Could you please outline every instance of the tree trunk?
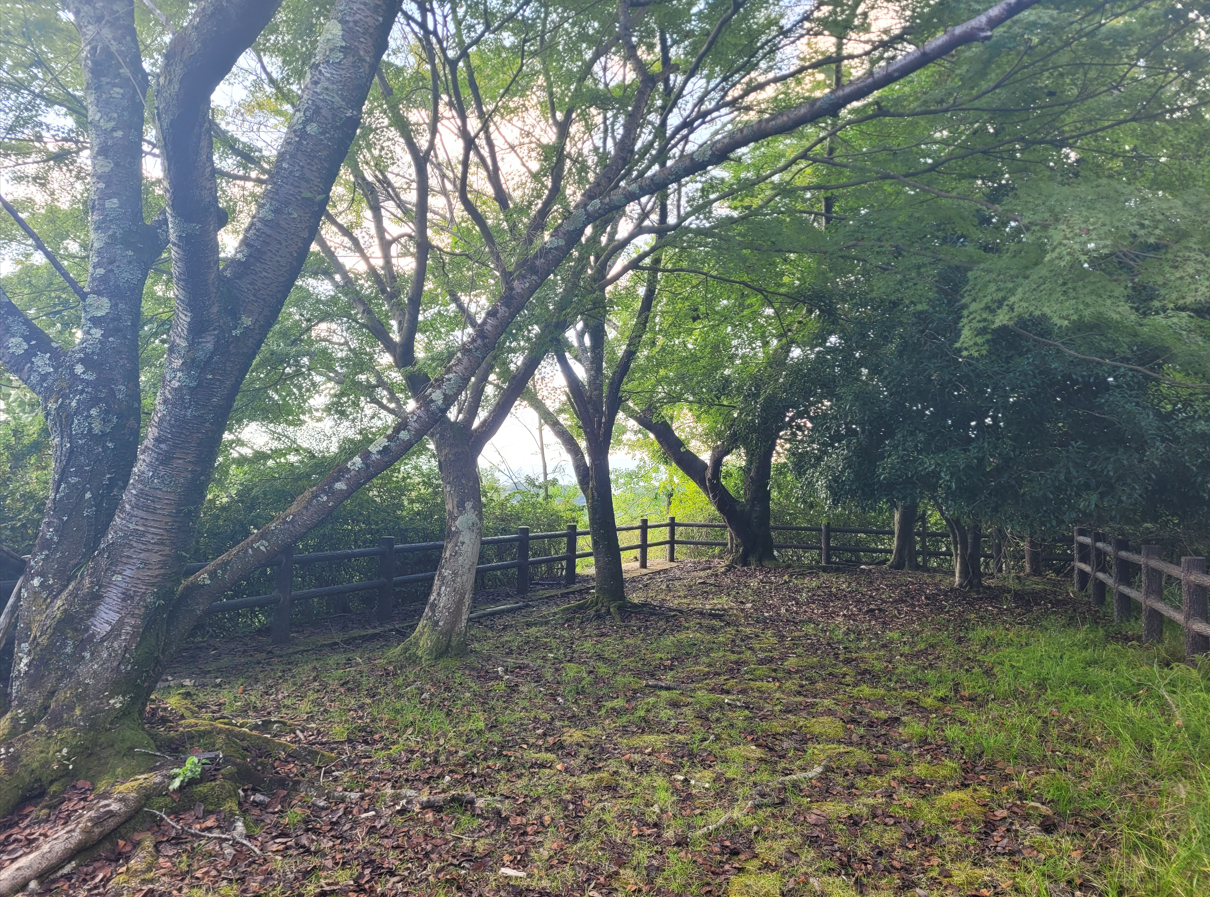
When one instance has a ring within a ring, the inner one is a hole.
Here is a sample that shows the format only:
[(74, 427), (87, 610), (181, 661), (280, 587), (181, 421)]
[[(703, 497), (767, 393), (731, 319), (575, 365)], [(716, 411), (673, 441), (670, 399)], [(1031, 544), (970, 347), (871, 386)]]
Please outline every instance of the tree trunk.
[[(728, 521), (730, 564), (745, 567), (775, 567), (780, 564), (776, 556), (771, 528), (771, 492), (770, 488), (772, 457), (776, 447), (776, 438), (755, 449), (747, 456), (745, 465), (744, 498), (738, 517), (742, 518), (745, 525), (740, 529), (733, 525), (734, 519)], [(715, 471), (715, 464), (710, 464), (707, 473), (715, 481), (712, 485), (715, 491), (721, 490), (721, 468)]]
[(633, 408), (627, 408), (627, 415), (651, 434), (672, 462), (693, 481), (706, 496), (728, 527), (728, 563), (734, 566), (755, 566), (770, 567), (778, 565), (771, 530), (771, 507), (769, 486), (772, 454), (776, 443), (761, 450), (755, 463), (749, 463), (745, 478), (745, 499), (742, 503), (729, 491), (721, 479), (722, 463), (731, 452), (727, 441), (714, 448), (708, 463), (691, 450), (669, 425)]
[(437, 453), (446, 509), (446, 535), (442, 554), (424, 613), (415, 630), (403, 646), (425, 663), (450, 654), (460, 654), (466, 651), (466, 629), (473, 593), (483, 528), (482, 493), (476, 454), (471, 447), (470, 438), (463, 425), (446, 422), (435, 427), (430, 436)]
[(980, 525), (975, 521), (965, 525), (959, 518), (945, 516), (951, 539), (951, 545), (954, 557), (954, 586), (965, 590), (982, 588), (981, 558), (982, 536)]
[(1025, 552), (1025, 573), (1028, 575), (1042, 575), (1042, 545), (1040, 541), (1033, 536), (1029, 536), (1026, 541)]
[[(71, 393), (75, 406), (58, 407), (44, 398), (44, 407), (62, 419), (52, 424), (58, 473), (61, 458), (113, 459), (97, 465), (99, 493), (91, 496), (92, 479), (71, 483), (74, 459), (61, 469), (65, 474), (63, 536), (33, 555), (21, 604), (9, 710), (0, 721), (0, 816), (25, 796), (68, 776), (107, 779), (146, 764), (132, 748), (150, 746), (138, 717), (172, 655), (206, 608), (182, 598), (179, 584), (227, 420), (244, 377), (277, 315), (312, 243), (327, 193), (359, 122), (348, 110), (361, 108), (395, 14), (387, 5), (376, 18), (337, 6), (346, 17), (344, 54), (313, 76), (321, 89), (309, 90), (308, 125), (292, 121), (280, 155), (293, 158), (269, 190), (278, 206), (256, 217), (238, 254), (220, 270), (209, 132), (205, 85), (188, 74), (201, 44), (175, 40), (156, 96), (170, 215), (176, 309), (160, 390), (133, 468), (127, 462), (138, 434), (138, 309), (127, 315), (122, 295), (97, 293), (111, 272), (98, 264), (109, 244), (106, 217), (131, 209), (130, 239), (149, 238), (142, 217), (141, 173), (134, 171), (130, 197), (110, 197), (93, 219), (94, 237), (83, 339), (64, 359), (91, 386)], [(140, 68), (132, 6), (119, 4), (111, 11), (87, 6), (104, 21), (80, 23), (87, 59), (104, 61), (112, 70), (106, 78), (88, 67), (90, 98), (124, 90)], [(143, 101), (138, 97), (134, 123), (90, 122), (90, 135), (102, 143), (109, 132), (143, 134)], [(205, 59), (209, 78), (222, 76), (224, 52), (235, 62), (239, 39), (224, 32), (226, 43)], [(115, 34), (131, 38), (130, 60), (106, 61)], [(254, 18), (223, 20), (222, 27), (245, 31), (249, 45), (259, 29)], [(89, 500), (112, 501), (113, 509), (93, 523)], [(115, 394), (90, 408), (80, 406), (94, 388)], [(94, 179), (92, 205), (107, 190), (112, 174)], [(120, 399), (133, 407), (133, 423), (112, 411)], [(267, 541), (252, 553), (259, 563), (273, 557)], [(135, 359), (133, 379), (124, 374), (123, 350)], [(122, 283), (142, 293), (134, 270)], [(98, 543), (82, 558), (77, 555), (90, 538)], [(133, 258), (137, 250), (115, 244)]]
[(619, 539), (617, 532), (608, 454), (608, 447), (595, 444), (589, 439), (587, 455), (589, 462), (589, 488), (586, 493), (588, 520), (593, 555), (595, 583), (593, 603), (596, 608), (617, 615), (617, 609), (627, 604)]
[(917, 569), (915, 538), (914, 528), (918, 511), (918, 504), (914, 502), (898, 503), (894, 510), (894, 543), (892, 556), (888, 565), (891, 569), (910, 570)]

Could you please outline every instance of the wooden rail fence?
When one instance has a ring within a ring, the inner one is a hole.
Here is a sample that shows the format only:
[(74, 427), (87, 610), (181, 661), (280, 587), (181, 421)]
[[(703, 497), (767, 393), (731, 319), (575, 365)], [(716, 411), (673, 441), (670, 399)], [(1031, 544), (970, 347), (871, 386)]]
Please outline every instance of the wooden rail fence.
[[(1128, 540), (1120, 538), (1108, 539), (1104, 533), (1081, 527), (1074, 529), (1074, 585), (1078, 593), (1090, 589), (1093, 606), (1103, 607), (1111, 589), (1115, 622), (1126, 622), (1131, 618), (1135, 601), (1142, 607), (1143, 641), (1154, 642), (1162, 638), (1164, 617), (1171, 619), (1184, 630), (1186, 658), (1190, 659), (1210, 652), (1210, 623), (1207, 619), (1207, 598), (1210, 581), (1205, 557), (1183, 557), (1179, 565), (1160, 560), (1158, 545), (1143, 545), (1139, 552), (1131, 552)], [(1170, 604), (1164, 599), (1165, 576), (1179, 580), (1181, 593), (1181, 607)], [(1135, 567), (1141, 572), (1141, 588), (1132, 587)]]
[[(210, 616), (271, 607), (271, 643), (284, 645), (289, 639), (293, 610), (304, 602), (343, 597), (368, 592), (377, 593), (374, 605), (376, 619), (385, 625), (395, 612), (395, 588), (433, 580), (437, 570), (421, 572), (397, 574), (397, 560), (406, 555), (428, 553), (439, 556), (444, 542), (399, 543), (392, 537), (382, 537), (377, 546), (296, 555), (292, 546), (265, 562), (264, 569), (273, 571), (273, 591), (263, 594), (217, 601), (206, 612)], [(579, 550), (579, 540), (590, 533), (571, 524), (563, 530), (533, 533), (521, 526), (515, 534), (482, 538), (484, 547), (516, 545), (514, 558), (476, 566), (477, 574), (516, 570), (514, 590), (519, 597), (529, 593), (532, 568), (546, 565), (559, 568), (563, 585), (574, 585), (577, 561), (593, 556), (590, 550)], [(727, 540), (686, 537), (727, 529), (724, 523), (679, 521), (671, 515), (666, 521), (653, 523), (644, 517), (636, 524), (616, 528), (618, 533), (637, 533), (637, 541), (620, 547), (624, 555), (636, 552), (639, 568), (647, 568), (651, 550), (664, 547), (667, 562), (676, 562), (678, 548), (726, 548)], [(833, 536), (893, 537), (893, 529), (830, 526), (826, 521), (819, 526), (775, 525), (770, 528), (798, 541), (816, 533), (818, 541), (775, 542), (775, 550), (818, 552), (820, 564), (834, 564), (834, 556), (891, 555), (894, 549), (881, 545), (847, 544), (861, 539), (849, 539), (839, 544), (833, 541)], [(375, 558), (378, 564), (373, 578), (297, 590), (293, 589), (296, 575), (317, 565)], [(949, 540), (948, 532), (915, 531), (915, 548), (918, 560), (953, 557), (950, 549), (930, 550), (930, 540)], [(530, 549), (535, 542), (561, 544), (562, 552), (534, 555)], [(0, 601), (7, 597), (16, 581), (0, 581)], [(1070, 555), (1043, 555), (1044, 560), (1071, 563)], [(204, 563), (187, 564), (183, 574), (192, 575), (205, 567)], [(995, 545), (984, 557), (998, 564), (1001, 553)], [(653, 541), (653, 534), (665, 535)]]

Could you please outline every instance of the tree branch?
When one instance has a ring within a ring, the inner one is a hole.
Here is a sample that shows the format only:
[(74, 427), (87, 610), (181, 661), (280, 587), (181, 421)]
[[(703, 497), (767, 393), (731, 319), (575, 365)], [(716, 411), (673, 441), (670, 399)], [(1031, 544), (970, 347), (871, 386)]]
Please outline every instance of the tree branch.
[(1, 193), (0, 204), (26, 234), (34, 245), (82, 302), (88, 298), (85, 291), (71, 275), (33, 229)]

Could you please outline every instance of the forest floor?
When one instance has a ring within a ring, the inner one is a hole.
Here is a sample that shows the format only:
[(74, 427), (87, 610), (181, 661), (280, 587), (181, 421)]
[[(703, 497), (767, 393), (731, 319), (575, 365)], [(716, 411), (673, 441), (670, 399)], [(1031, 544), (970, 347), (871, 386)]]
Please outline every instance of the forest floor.
[[(187, 719), (266, 720), (279, 738), (334, 754), (319, 769), (285, 755), (259, 757), (270, 777), (227, 798), (200, 781), (161, 806), (177, 824), (209, 834), (229, 832), (238, 814), (261, 855), (228, 841), (207, 839), (145, 813), (72, 870), (42, 883), (42, 893), (151, 895), (690, 895), (769, 897), (805, 895), (1194, 895), (1210, 890), (1210, 669), (1181, 664), (1173, 641), (1144, 649), (1133, 627), (1113, 627), (1056, 580), (1018, 580), (966, 595), (940, 575), (881, 570), (739, 570), (691, 560), (628, 581), (631, 597), (661, 610), (624, 621), (551, 618), (552, 603), (474, 624), (469, 656), (420, 670), (383, 657), (406, 633), (313, 632), (308, 650), (266, 655), (264, 639), (252, 636), (194, 646), (149, 708), (148, 725), (169, 734)], [(32, 807), (0, 824), (0, 863), (88, 804), (93, 786), (80, 781), (52, 811)], [(417, 810), (403, 788), (427, 795), (477, 795), (477, 802)], [(163, 750), (216, 749), (166, 734)]]

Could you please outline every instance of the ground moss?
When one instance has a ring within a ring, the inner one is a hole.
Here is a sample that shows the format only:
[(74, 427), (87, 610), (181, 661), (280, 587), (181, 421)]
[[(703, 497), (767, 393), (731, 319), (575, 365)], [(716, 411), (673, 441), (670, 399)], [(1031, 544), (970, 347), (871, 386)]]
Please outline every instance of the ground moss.
[(124, 890), (153, 882), (155, 868), (158, 858), (154, 838), (148, 837), (140, 841), (134, 852), (125, 864), (109, 882), (109, 888)]
[(202, 716), (201, 709), (182, 691), (168, 691), (166, 692), (157, 692), (157, 696), (171, 709), (186, 719), (193, 719)]
[(941, 781), (955, 781), (961, 776), (961, 767), (955, 761), (943, 761), (939, 763), (933, 764), (925, 762), (914, 763), (910, 768), (911, 774), (922, 779)]
[(741, 873), (730, 880), (728, 887), (728, 897), (781, 897), (781, 880), (779, 875), (773, 874)]
[(973, 788), (969, 789), (949, 791), (938, 795), (929, 800), (922, 800), (915, 802), (908, 812), (913, 818), (930, 822), (940, 823), (956, 819), (972, 820), (982, 818), (986, 810), (986, 805), (989, 795), (985, 788)]
[(802, 730), (817, 737), (834, 738), (842, 738), (845, 734), (845, 725), (840, 720), (833, 717), (825, 717), (821, 716), (808, 719), (803, 721)]
[(743, 745), (735, 747), (729, 748), (724, 751), (724, 755), (732, 762), (753, 762), (761, 760), (765, 757), (765, 752), (753, 745)]

